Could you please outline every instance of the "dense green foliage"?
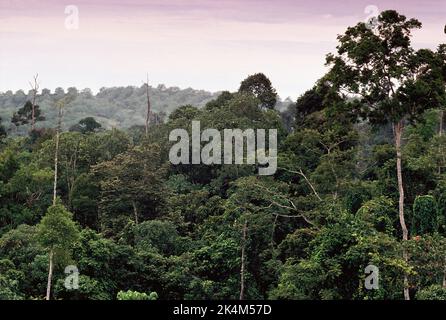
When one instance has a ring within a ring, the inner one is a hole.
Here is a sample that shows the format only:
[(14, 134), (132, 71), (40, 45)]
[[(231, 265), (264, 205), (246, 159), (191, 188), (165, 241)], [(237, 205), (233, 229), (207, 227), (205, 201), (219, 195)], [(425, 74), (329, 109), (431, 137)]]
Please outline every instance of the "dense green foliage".
[(148, 295), (148, 294), (129, 290), (125, 292), (123, 291), (118, 292), (117, 299), (120, 300), (155, 300), (158, 298), (157, 294), (153, 292)]
[[(112, 129), (96, 114), (83, 112), (90, 106), (89, 99), (110, 99), (107, 121), (131, 108), (121, 103), (121, 95), (111, 96), (118, 89), (101, 91), (95, 98), (87, 92), (76, 93), (79, 97), (66, 108), (72, 113), (59, 138), (57, 200), (53, 205), (54, 156), (56, 147), (55, 119), (49, 108), (51, 94), (43, 93), (37, 98), (47, 120), (39, 122), (40, 130), (19, 136), (0, 130), (0, 299), (42, 299), (46, 292), (49, 254), (54, 252), (54, 276), (51, 297), (57, 299), (145, 300), (166, 299), (377, 299), (403, 299), (403, 274), (407, 276), (411, 299), (445, 299), (446, 273), (446, 135), (442, 132), (443, 112), (433, 100), (419, 98), (429, 90), (425, 86), (435, 79), (434, 101), (443, 101), (446, 72), (446, 58), (444, 46), (437, 51), (410, 51), (410, 68), (425, 68), (417, 80), (409, 81), (399, 94), (386, 99), (369, 81), (366, 67), (355, 71), (338, 56), (328, 56), (332, 71), (288, 108), (272, 109), (276, 96), (269, 79), (260, 74), (248, 77), (237, 92), (226, 92), (198, 101), (185, 100), (179, 108), (172, 104), (164, 121), (152, 121), (147, 136), (142, 126), (131, 127), (126, 120), (120, 124), (127, 130)], [(169, 131), (182, 127), (190, 133), (192, 120), (199, 120), (202, 129), (261, 128), (278, 130), (278, 170), (273, 176), (258, 176), (256, 165), (172, 165), (169, 161)], [(369, 30), (360, 24), (341, 38), (340, 53), (357, 51), (356, 62), (367, 64), (371, 49), (374, 63), (380, 64), (379, 50), (385, 50)], [(390, 122), (404, 122), (403, 143), (401, 147), (406, 221), (410, 234), (407, 241), (401, 241), (402, 232), (398, 216), (398, 189), (394, 137)], [(369, 264), (379, 267), (379, 289), (369, 291), (364, 284), (367, 276), (364, 271)], [(64, 267), (74, 265), (79, 270), (78, 289), (66, 288)], [(365, 36), (370, 46), (359, 48), (352, 42), (359, 35)], [(401, 107), (408, 100), (416, 102), (413, 117)], [(368, 99), (356, 99), (340, 90), (343, 85)], [(395, 19), (404, 22), (395, 12), (385, 12), (381, 19)], [(129, 99), (143, 89), (127, 88)], [(377, 70), (373, 80), (385, 77)], [(391, 71), (406, 79), (400, 69)], [(15, 98), (5, 93), (0, 100)], [(409, 20), (410, 28), (419, 24)], [(140, 115), (136, 124), (144, 123)]]
[[(52, 92), (48, 89), (43, 89), (36, 97), (38, 110), (35, 114), (38, 128), (55, 128), (57, 120), (57, 112), (53, 105), (64, 96), (68, 96), (73, 100), (64, 117), (63, 127), (67, 130), (85, 118), (92, 117), (106, 129), (117, 128), (127, 129), (136, 125), (144, 125), (144, 121), (146, 106), (146, 89), (144, 85), (140, 87), (129, 86), (125, 87), (101, 88), (97, 94), (93, 94), (90, 89), (79, 90), (73, 87), (66, 90), (58, 88)], [(156, 87), (150, 87), (152, 110), (158, 116), (164, 118), (180, 105), (191, 104), (201, 107), (217, 95), (202, 90), (182, 89), (175, 87), (168, 88), (162, 84)], [(31, 103), (33, 91), (26, 92), (19, 90), (16, 92), (8, 91), (0, 94), (0, 118), (14, 120), (5, 128), (13, 135), (25, 135), (28, 131), (31, 118)]]

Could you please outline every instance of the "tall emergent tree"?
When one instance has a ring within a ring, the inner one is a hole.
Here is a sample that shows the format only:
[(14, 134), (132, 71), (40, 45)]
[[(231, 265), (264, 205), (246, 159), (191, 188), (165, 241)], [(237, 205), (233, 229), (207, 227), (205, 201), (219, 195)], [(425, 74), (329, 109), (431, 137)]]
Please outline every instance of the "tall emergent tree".
[(36, 110), (36, 99), (37, 93), (39, 89), (39, 84), (37, 78), (38, 80), (38, 74), (36, 74), (33, 78), (33, 82), (30, 82), (30, 84), (32, 91), (32, 104), (31, 123), (31, 129), (33, 132), (35, 128), (36, 116), (35, 112)]
[(73, 100), (74, 96), (66, 96), (56, 101), (56, 107), (58, 111), (57, 125), (56, 128), (55, 142), (54, 165), (54, 171), (53, 194), (53, 205), (56, 205), (57, 193), (58, 176), (59, 162), (59, 148), (60, 138), (62, 127), (62, 120), (65, 106)]
[(41, 115), (40, 107), (36, 103), (37, 94), (40, 87), (38, 81), (38, 73), (33, 78), (33, 82), (29, 83), (31, 87), (32, 96), (31, 100), (28, 100), (22, 108), (18, 110), (18, 112), (13, 114), (12, 121), (16, 126), (23, 125), (31, 123), (31, 131), (35, 131), (35, 125), (36, 121), (41, 121), (46, 119)]
[(72, 219), (72, 213), (66, 210), (64, 206), (60, 203), (58, 203), (57, 196), (58, 168), (59, 145), (61, 128), (62, 124), (63, 110), (67, 102), (67, 98), (65, 97), (57, 101), (58, 117), (56, 131), (56, 144), (54, 158), (54, 171), (53, 194), (53, 201), (52, 205), (48, 210), (46, 214), (42, 219), (38, 226), (39, 238), (43, 247), (48, 250), (49, 260), (46, 300), (50, 300), (54, 263), (54, 259), (56, 255), (65, 255), (69, 250), (72, 244), (79, 237), (79, 232), (75, 223)]
[[(363, 23), (348, 28), (344, 35), (338, 36), (339, 44), (337, 48), (337, 54), (328, 54), (327, 63), (332, 68), (327, 77), (328, 81), (337, 94), (342, 94), (346, 99), (350, 99), (352, 107), (356, 109), (359, 115), (367, 119), (373, 124), (392, 123), (396, 153), (397, 173), (399, 196), (399, 219), (402, 230), (403, 241), (408, 240), (408, 233), (404, 213), (404, 191), (402, 167), (401, 141), (404, 129), (408, 122), (414, 123), (425, 110), (440, 107), (444, 98), (444, 82), (442, 71), (444, 62), (439, 53), (424, 49), (416, 51), (411, 47), (411, 33), (413, 29), (421, 28), (421, 23), (415, 19), (408, 19), (392, 9), (381, 13), (378, 18), (377, 24), (372, 28)], [(410, 300), (408, 278), (406, 273), (404, 277), (404, 296), (406, 300)], [(408, 261), (406, 250), (403, 258)]]
[(92, 117), (87, 117), (82, 119), (78, 122), (78, 123), (70, 127), (69, 131), (76, 132), (80, 132), (84, 134), (89, 133), (93, 133), (101, 129), (102, 127), (103, 126)]
[(276, 91), (272, 86), (271, 81), (262, 73), (258, 73), (248, 77), (242, 81), (239, 90), (239, 92), (249, 93), (252, 94), (258, 98), (260, 102), (262, 108), (274, 109), (277, 101), (277, 95)]
[(51, 294), (51, 289), (55, 257), (66, 255), (69, 251), (72, 245), (77, 239), (79, 236), (79, 231), (75, 223), (72, 219), (72, 214), (66, 210), (62, 204), (57, 203), (49, 208), (46, 214), (42, 219), (38, 226), (38, 230), (39, 240), (44, 248), (47, 250), (49, 256), (48, 273), (48, 279), (46, 295), (46, 300), (50, 300)]
[(58, 112), (58, 116), (55, 139), (56, 139), (55, 145), (54, 164), (54, 173), (53, 194), (53, 205), (56, 205), (57, 193), (58, 171), (58, 162), (59, 150), (60, 134), (62, 122), (63, 110), (64, 104), (63, 100), (60, 100), (57, 104)]
[(27, 100), (23, 107), (13, 114), (11, 121), (13, 123), (17, 126), (26, 125), (30, 123), (31, 121), (31, 130), (33, 131), (35, 128), (35, 122), (45, 120), (45, 117), (41, 115), (41, 111), (39, 106), (34, 104), (31, 101)]

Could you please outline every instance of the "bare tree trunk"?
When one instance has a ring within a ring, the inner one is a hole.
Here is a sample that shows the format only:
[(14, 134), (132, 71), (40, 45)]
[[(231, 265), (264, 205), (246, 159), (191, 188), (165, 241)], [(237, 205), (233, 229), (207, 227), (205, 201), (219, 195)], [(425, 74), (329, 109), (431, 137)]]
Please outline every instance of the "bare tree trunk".
[(53, 273), (53, 259), (54, 253), (52, 249), (51, 248), (49, 255), (49, 267), (48, 276), (47, 287), (46, 296), (46, 300), (50, 300), (51, 290), (52, 279)]
[(77, 163), (79, 150), (80, 146), (80, 142), (79, 141), (76, 145), (75, 149), (73, 150), (73, 154), (71, 155), (69, 165), (67, 165), (67, 186), (68, 204), (67, 204), (71, 211), (72, 207), (72, 192), (75, 184), (77, 171)]
[(240, 273), (241, 281), (240, 291), (240, 295), (239, 299), (244, 301), (245, 287), (245, 267), (246, 269), (245, 262), (246, 241), (247, 233), (247, 219), (246, 219), (243, 226), (242, 246), (241, 255), (241, 269)]
[(33, 77), (34, 79), (34, 83), (30, 83), (32, 91), (33, 91), (32, 108), (32, 109), (31, 130), (34, 131), (35, 129), (35, 121), (36, 123), (35, 116), (35, 105), (37, 92), (39, 88), (39, 85), (37, 80), (38, 78), (38, 74), (37, 74)]
[(133, 212), (134, 210), (135, 223), (138, 224), (138, 213), (136, 204), (134, 200), (132, 200)]
[(151, 106), (149, 92), (149, 79), (147, 74), (146, 90), (147, 102), (147, 111), (145, 125), (145, 131), (146, 137), (148, 136), (149, 126), (151, 111)]
[[(407, 227), (405, 222), (404, 211), (404, 189), (402, 175), (402, 164), (401, 143), (401, 139), (404, 127), (403, 119), (399, 121), (399, 122), (395, 124), (395, 142), (397, 158), (397, 173), (399, 196), (399, 219), (402, 230), (403, 238), (403, 242), (408, 240), (408, 232)], [(404, 275), (404, 296), (405, 300), (410, 300), (409, 292), (409, 288), (408, 277), (406, 273)], [(403, 248), (403, 257), (405, 262), (408, 263), (408, 253), (406, 248)]]
[(56, 204), (57, 194), (58, 164), (59, 143), (60, 138), (60, 134), (62, 117), (62, 105), (59, 105), (58, 116), (58, 122), (56, 130), (56, 143), (55, 147), (54, 166), (54, 173), (53, 194), (53, 205), (55, 205)]

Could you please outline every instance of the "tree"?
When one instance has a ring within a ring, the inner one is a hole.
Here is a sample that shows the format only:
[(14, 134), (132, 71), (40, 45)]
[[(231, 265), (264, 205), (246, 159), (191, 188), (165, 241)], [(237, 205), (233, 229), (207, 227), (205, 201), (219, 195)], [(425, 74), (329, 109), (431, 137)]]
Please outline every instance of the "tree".
[(63, 110), (64, 104), (63, 100), (60, 100), (57, 105), (58, 111), (58, 118), (57, 123), (55, 140), (56, 140), (55, 144), (54, 161), (54, 173), (53, 194), (53, 205), (57, 204), (56, 203), (57, 193), (58, 171), (59, 165), (58, 159), (59, 161), (59, 150), (60, 134), (62, 122)]
[(38, 74), (36, 74), (33, 78), (33, 83), (30, 82), (30, 84), (32, 91), (32, 105), (31, 124), (31, 131), (34, 131), (35, 127), (36, 117), (36, 99), (37, 93), (39, 89), (39, 85), (37, 80), (38, 78)]
[(295, 115), (296, 129), (302, 126), (307, 118), (307, 116), (323, 109), (324, 103), (323, 105), (324, 96), (319, 91), (317, 87), (314, 87), (306, 92), (298, 98), (295, 106), (296, 110)]
[(129, 290), (127, 291), (119, 291), (117, 295), (117, 299), (120, 300), (157, 300), (158, 296), (156, 292), (152, 292), (149, 294)]
[(446, 263), (445, 254), (446, 238), (434, 232), (433, 233), (414, 236), (408, 241), (405, 244), (409, 253), (410, 261), (413, 272), (411, 279), (411, 287), (413, 291), (423, 291), (423, 288), (427, 288), (433, 284), (442, 285), (446, 290)]
[(167, 221), (153, 220), (148, 220), (134, 226), (133, 230), (135, 247), (143, 251), (153, 251), (161, 253), (166, 256), (179, 254), (182, 244), (184, 244), (184, 240), (181, 240), (173, 223)]
[(35, 125), (36, 121), (46, 120), (41, 116), (41, 112), (39, 107), (36, 103), (36, 99), (39, 88), (38, 77), (37, 73), (33, 78), (33, 82), (30, 82), (31, 89), (32, 101), (28, 100), (22, 108), (18, 110), (18, 112), (13, 114), (12, 121), (16, 126), (28, 124), (31, 121), (31, 132), (35, 131)]
[(143, 219), (157, 216), (161, 211), (164, 205), (164, 189), (162, 179), (165, 173), (165, 168), (162, 164), (160, 156), (160, 146), (145, 144), (145, 145), (135, 146), (126, 152), (118, 155), (110, 161), (103, 162), (93, 167), (93, 170), (100, 180), (101, 193), (100, 204), (99, 203), (103, 231), (110, 227), (110, 223), (115, 223), (124, 218), (132, 212), (133, 220), (137, 225)]
[(87, 117), (83, 119), (81, 119), (78, 123), (78, 124), (72, 126), (69, 130), (84, 133), (91, 133), (95, 132), (100, 129), (103, 126), (92, 117)]
[[(21, 165), (6, 185), (8, 193), (1, 195), (5, 198), (10, 200), (6, 202), (3, 210), (11, 213), (2, 217), (9, 222), (9, 227), (14, 227), (22, 223), (37, 223), (48, 207), (51, 203), (50, 197), (52, 184), (53, 172), (49, 168), (40, 169), (34, 161), (29, 163)], [(14, 199), (19, 203), (14, 205), (14, 202), (10, 199)], [(4, 224), (0, 222), (0, 228)]]
[(24, 277), (23, 272), (17, 271), (13, 263), (9, 260), (5, 259), (0, 259), (0, 300), (21, 300), (24, 298), (22, 294), (19, 289), (19, 285), (20, 281)]
[(34, 129), (36, 120), (37, 121), (41, 121), (45, 120), (45, 117), (43, 116), (39, 106), (34, 104), (30, 101), (29, 100), (24, 104), (25, 105), (16, 112), (14, 112), (11, 122), (17, 126), (25, 125), (30, 123), (31, 120), (31, 122), (32, 128), (32, 132)]
[(243, 92), (252, 94), (258, 98), (260, 102), (261, 108), (274, 109), (277, 101), (277, 95), (276, 91), (272, 86), (271, 81), (262, 73), (258, 73), (248, 77), (242, 81), (238, 92)]
[(57, 191), (58, 178), (59, 162), (59, 155), (60, 139), (62, 128), (62, 122), (64, 111), (64, 109), (68, 103), (72, 101), (75, 98), (72, 96), (68, 96), (60, 99), (56, 101), (56, 107), (58, 112), (57, 117), (57, 122), (55, 138), (54, 162), (54, 172), (53, 195), (53, 205), (56, 205)]
[[(436, 53), (426, 49), (415, 51), (411, 46), (411, 30), (421, 28), (421, 23), (415, 19), (409, 19), (393, 10), (381, 12), (376, 28), (369, 29), (364, 22), (347, 29), (345, 34), (338, 37), (340, 43), (337, 48), (337, 55), (330, 54), (327, 58), (327, 64), (331, 66), (327, 79), (336, 93), (344, 95), (346, 99), (352, 99), (351, 106), (357, 110), (359, 115), (368, 118), (371, 123), (378, 124), (390, 122), (393, 128), (396, 153), (397, 174), (399, 198), (399, 216), (403, 241), (408, 241), (408, 232), (405, 220), (404, 209), (404, 190), (402, 168), (401, 142), (405, 127), (408, 121), (415, 122), (420, 115), (427, 109), (440, 107), (444, 98), (444, 81), (442, 71), (444, 62)], [(404, 295), (406, 300), (410, 300), (407, 276), (405, 274), (405, 282)], [(408, 260), (406, 251), (403, 257)]]
[(0, 143), (7, 135), (7, 133), (5, 128), (2, 124), (2, 119), (0, 116)]
[(48, 166), (53, 164), (55, 169), (56, 169), (55, 157), (57, 152), (57, 181), (52, 181), (58, 185), (53, 184), (53, 201), (54, 199), (54, 186), (62, 193), (67, 194), (67, 205), (71, 210), (71, 202), (72, 190), (77, 177), (81, 174), (82, 170), (86, 170), (86, 159), (91, 159), (91, 154), (86, 145), (87, 138), (82, 134), (77, 132), (68, 132), (60, 134), (58, 134), (56, 130), (56, 135), (53, 139), (45, 141), (40, 148), (40, 155), (39, 160), (41, 164)]
[(437, 205), (435, 199), (429, 195), (424, 196), (417, 196), (413, 205), (413, 214), (412, 221), (411, 232), (413, 236), (426, 234), (427, 233), (432, 233), (436, 231), (438, 227), (438, 221), (439, 223)]
[(446, 300), (446, 288), (445, 288), (440, 285), (432, 285), (426, 288), (425, 288), (417, 293), (416, 298), (418, 300)]
[(141, 291), (146, 291), (147, 288), (140, 284), (140, 280), (143, 276), (142, 273), (144, 269), (140, 258), (136, 256), (136, 251), (128, 245), (124, 244), (118, 244), (111, 239), (108, 239), (88, 228), (83, 228), (80, 233), (79, 239), (75, 242), (71, 251), (73, 259), (80, 272), (79, 283), (79, 290), (66, 290), (63, 285), (59, 285), (60, 290), (57, 294), (56, 298), (65, 297), (72, 299), (112, 300), (116, 298), (116, 294), (121, 288), (126, 289), (130, 288)]
[(211, 110), (214, 108), (219, 108), (223, 106), (229, 101), (233, 98), (233, 94), (228, 91), (223, 91), (217, 98), (208, 102), (205, 107), (207, 110)]
[(72, 219), (72, 214), (68, 211), (65, 208), (62, 204), (56, 202), (56, 203), (49, 208), (46, 214), (42, 219), (38, 226), (38, 236), (42, 246), (46, 249), (49, 258), (48, 265), (48, 279), (46, 296), (46, 300), (50, 300), (54, 265), (56, 258), (62, 255), (66, 255), (69, 251), (74, 243), (79, 238), (79, 233), (78, 228)]
[(92, 229), (97, 230), (99, 226), (98, 223), (98, 211), (99, 187), (96, 180), (94, 180), (94, 175), (83, 173), (76, 178), (73, 184), (69, 197), (69, 201), (76, 221), (80, 223), (84, 227), (88, 227)]
[[(301, 256), (292, 255), (287, 258), (281, 270), (278, 285), (270, 293), (270, 298), (275, 299), (389, 299), (399, 298), (401, 284), (396, 281), (400, 272), (407, 272), (408, 268), (401, 257), (400, 249), (395, 238), (387, 234), (377, 231), (370, 223), (348, 213), (336, 205), (332, 205), (325, 210), (327, 222), (318, 232), (313, 232), (304, 237), (300, 236), (297, 240), (295, 246), (305, 245), (306, 250), (301, 252)], [(365, 290), (364, 285), (364, 269), (369, 263), (380, 267), (380, 284), (378, 290)]]
[(65, 279), (59, 279), (55, 282), (53, 291), (55, 299), (60, 300), (60, 299), (65, 300), (112, 300), (114, 295), (110, 292), (109, 288), (105, 288), (104, 282), (80, 273), (78, 281), (78, 289), (74, 290), (66, 288), (65, 283)]

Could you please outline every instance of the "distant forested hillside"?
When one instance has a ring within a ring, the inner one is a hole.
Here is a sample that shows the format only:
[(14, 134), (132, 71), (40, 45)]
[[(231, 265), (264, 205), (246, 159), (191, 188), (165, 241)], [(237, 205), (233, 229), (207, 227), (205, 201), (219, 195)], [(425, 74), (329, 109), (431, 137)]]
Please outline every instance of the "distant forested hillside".
[[(139, 125), (143, 125), (147, 107), (146, 90), (144, 85), (140, 87), (131, 86), (123, 87), (102, 88), (95, 96), (90, 89), (79, 90), (73, 87), (66, 89), (58, 88), (52, 92), (48, 89), (42, 89), (36, 100), (36, 104), (40, 106), (45, 120), (38, 122), (37, 127), (48, 128), (56, 126), (55, 119), (57, 118), (55, 104), (60, 99), (65, 96), (70, 96), (73, 100), (64, 115), (64, 129), (66, 130), (83, 118), (93, 117), (106, 129), (116, 128), (125, 129)], [(208, 102), (219, 96), (220, 92), (213, 93), (202, 90), (196, 90), (191, 88), (183, 89), (176, 87), (168, 87), (159, 84), (156, 88), (150, 87), (150, 99), (153, 113), (159, 115), (162, 120), (180, 106), (191, 105), (201, 108)], [(9, 91), (0, 94), (0, 116), (3, 120), (3, 124), (11, 135), (20, 135), (27, 134), (28, 126), (17, 127), (10, 122), (13, 114), (23, 107), (27, 100), (32, 100), (32, 91), (25, 93), (22, 89), (15, 92)], [(283, 100), (277, 99), (276, 110), (283, 111), (294, 102), (288, 98)]]
[[(75, 88), (68, 88), (66, 92), (61, 88), (57, 88), (54, 92), (44, 88), (37, 97), (36, 102), (40, 107), (46, 120), (38, 123), (37, 127), (54, 127), (56, 116), (55, 102), (65, 95), (70, 95), (74, 99), (66, 111), (64, 118), (64, 128), (66, 129), (86, 117), (92, 116), (105, 128), (128, 128), (135, 125), (143, 125), (146, 109), (146, 90), (144, 86), (138, 87), (129, 86), (125, 87), (102, 88), (95, 96), (90, 89), (79, 90)], [(191, 105), (202, 107), (209, 101), (217, 97), (219, 93), (212, 93), (201, 90), (195, 90), (191, 88), (183, 89), (176, 87), (168, 87), (160, 85), (155, 88), (150, 86), (150, 96), (153, 112), (159, 114), (164, 117), (180, 106)], [(27, 132), (26, 126), (17, 128), (9, 122), (15, 112), (25, 104), (27, 100), (31, 100), (32, 92), (25, 93), (21, 90), (14, 93), (10, 91), (0, 94), (0, 117), (10, 133), (15, 134), (23, 134)]]

